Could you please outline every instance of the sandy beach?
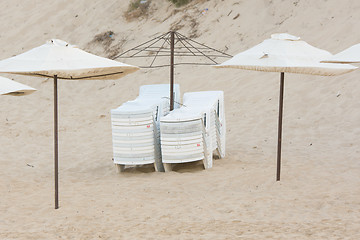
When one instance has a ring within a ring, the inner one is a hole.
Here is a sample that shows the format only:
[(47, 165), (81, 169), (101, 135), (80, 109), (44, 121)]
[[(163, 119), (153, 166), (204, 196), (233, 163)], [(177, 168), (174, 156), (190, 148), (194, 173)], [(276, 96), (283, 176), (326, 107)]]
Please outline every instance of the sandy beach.
[[(59, 173), (60, 209), (54, 210), (53, 139), (53, 80), (40, 78), (3, 74), (1, 75), (38, 89), (36, 93), (22, 97), (0, 96), (0, 239), (278, 239), (360, 239), (360, 70), (334, 77), (286, 74), (284, 104), (282, 165), (281, 182), (275, 182), (279, 84), (279, 74), (232, 69), (218, 69), (208, 66), (177, 66), (175, 70), (175, 82), (180, 84), (181, 93), (193, 91), (224, 90), (227, 127), (226, 158), (215, 159), (213, 168), (205, 170), (200, 162), (175, 165), (174, 171), (166, 173), (155, 172), (152, 165), (126, 169), (125, 173), (117, 174), (112, 159), (112, 144), (110, 110), (137, 96), (140, 86), (146, 84), (169, 83), (169, 68), (143, 69), (118, 80), (59, 81)], [(2, 8), (0, 16), (0, 59), (8, 58), (41, 45), (51, 38), (61, 39), (92, 53), (106, 58), (131, 48), (173, 28), (197, 41), (234, 55), (262, 42), (272, 34), (285, 32), (300, 37), (310, 44), (334, 54), (360, 42), (360, 2), (356, 0), (296, 0), (292, 1), (270, 0), (237, 1), (233, 0), (196, 0), (178, 9), (166, 0), (153, 0), (150, 4), (147, 14), (127, 21), (124, 15), (130, 2), (126, 0), (66, 0), (52, 1), (48, 0), (10, 1), (0, 0)], [(113, 32), (111, 40), (100, 41), (97, 37), (109, 31)]]

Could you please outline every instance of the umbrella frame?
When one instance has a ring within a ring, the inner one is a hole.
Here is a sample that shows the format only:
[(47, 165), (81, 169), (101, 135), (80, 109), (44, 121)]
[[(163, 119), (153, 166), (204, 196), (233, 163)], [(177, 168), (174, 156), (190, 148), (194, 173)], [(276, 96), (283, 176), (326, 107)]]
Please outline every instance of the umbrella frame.
[(58, 209), (59, 207), (58, 188), (58, 100), (57, 81), (57, 75), (54, 75), (54, 170), (55, 190), (55, 209)]
[(277, 157), (277, 166), (276, 181), (280, 181), (281, 163), (281, 157), (282, 137), (282, 127), (283, 111), (283, 107), (284, 87), (284, 72), (281, 72), (280, 79), (280, 87), (279, 104), (279, 108), (278, 127), (278, 138)]
[[(54, 82), (54, 133), (54, 171), (55, 191), (55, 209), (59, 209), (59, 187), (58, 174), (59, 170), (58, 163), (58, 155), (59, 151), (58, 145), (59, 147), (58, 140), (58, 79), (70, 80), (78, 80), (91, 78), (92, 77), (74, 78), (60, 78), (56, 75), (53, 76)], [(110, 74), (92, 76), (95, 77), (100, 77), (123, 73), (121, 72), (116, 72), (118, 73)], [(34, 76), (46, 76), (44, 75), (34, 74), (36, 75)]]
[[(140, 68), (149, 68), (166, 67), (170, 67), (170, 111), (174, 110), (174, 94), (173, 90), (174, 86), (174, 69), (175, 65), (210, 65), (219, 64), (212, 58), (220, 57), (225, 58), (229, 58), (233, 56), (205, 45), (195, 41), (173, 30), (170, 31), (157, 37), (150, 40), (124, 52), (112, 58), (114, 59), (119, 58), (154, 58), (149, 66), (140, 66)], [(175, 63), (174, 56), (193, 57), (204, 57), (212, 63), (200, 63), (193, 61), (187, 62), (183, 62)], [(157, 57), (170, 57), (170, 65), (158, 65), (154, 64)], [(185, 48), (187, 50), (181, 51), (174, 46), (178, 43), (181, 43), (181, 48)], [(160, 41), (163, 40), (161, 47), (153, 46)], [(123, 55), (134, 51), (136, 52), (127, 57)], [(151, 53), (155, 52), (155, 57), (151, 54), (144, 55), (143, 52)], [(211, 52), (211, 54), (205, 53), (204, 48)], [(167, 43), (166, 47), (163, 46)], [(167, 47), (169, 44), (169, 48)]]

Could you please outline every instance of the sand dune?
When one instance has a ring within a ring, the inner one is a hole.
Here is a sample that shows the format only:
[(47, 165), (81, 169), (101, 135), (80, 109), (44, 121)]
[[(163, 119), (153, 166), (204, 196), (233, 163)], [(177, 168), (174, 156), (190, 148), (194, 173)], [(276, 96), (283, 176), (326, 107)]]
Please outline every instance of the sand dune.
[[(4, 75), (37, 89), (36, 93), (23, 97), (1, 96), (0, 127), (0, 239), (359, 239), (360, 187), (360, 70), (334, 77), (327, 77), (287, 74), (285, 86), (282, 181), (275, 183), (279, 74), (193, 66), (180, 66), (175, 69), (175, 81), (180, 84), (181, 92), (208, 90), (224, 90), (227, 126), (227, 157), (214, 161), (214, 167), (206, 171), (197, 163), (179, 165), (170, 173), (158, 173), (150, 166), (128, 169), (122, 174), (116, 174), (112, 161), (110, 110), (137, 96), (139, 87), (144, 84), (167, 83), (169, 78), (168, 69), (141, 70), (116, 81), (59, 81), (60, 141), (60, 209), (54, 211), (53, 174), (53, 129), (52, 80)], [(299, 36), (310, 44), (336, 53), (359, 42), (360, 2), (356, 0), (297, 1), (240, 1), (230, 0), (194, 1), (184, 8), (176, 9), (165, 0), (153, 0), (150, 6), (149, 15), (129, 22), (123, 17), (130, 1), (120, 0), (6, 1), (2, 0), (0, 43), (2, 47), (0, 59), (7, 58), (43, 44), (48, 39), (59, 38), (95, 54), (105, 56), (128, 49), (174, 27), (181, 33), (208, 45), (233, 55), (261, 42), (273, 33), (284, 32)], [(114, 40), (109, 43), (93, 40), (108, 31), (112, 31)]]

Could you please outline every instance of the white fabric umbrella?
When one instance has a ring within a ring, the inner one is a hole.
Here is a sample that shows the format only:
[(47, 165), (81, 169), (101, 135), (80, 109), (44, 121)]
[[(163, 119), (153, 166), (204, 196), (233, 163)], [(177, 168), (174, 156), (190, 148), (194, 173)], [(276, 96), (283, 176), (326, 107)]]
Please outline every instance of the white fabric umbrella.
[(301, 40), (297, 37), (284, 33), (280, 34), (273, 34), (270, 39), (268, 39), (257, 45), (247, 50), (236, 55), (229, 60), (214, 67), (235, 68), (258, 71), (275, 72), (281, 72), (307, 74), (329, 76), (337, 75), (349, 72), (357, 68), (350, 65), (334, 64), (320, 63), (321, 60), (332, 57), (332, 54), (324, 50), (316, 48)]
[(0, 72), (27, 75), (46, 77), (50, 77), (52, 78), (56, 75), (58, 79), (74, 80), (111, 79), (117, 79), (135, 71), (140, 68), (116, 61), (94, 55), (86, 52), (61, 40), (56, 39), (52, 39), (45, 44), (13, 57), (0, 61)]
[(7, 95), (20, 96), (27, 95), (32, 93), (37, 90), (36, 89), (9, 79), (4, 77), (1, 77), (0, 75), (0, 95)]
[(355, 45), (354, 45), (337, 54), (336, 54), (329, 58), (322, 61), (320, 62), (329, 63), (360, 63), (360, 43)]
[(284, 33), (271, 35), (271, 39), (268, 39), (257, 45), (247, 50), (236, 55), (229, 60), (214, 67), (223, 68), (234, 68), (259, 71), (274, 72), (281, 72), (280, 85), (279, 110), (278, 135), (277, 164), (277, 171), (276, 180), (280, 181), (281, 155), (282, 123), (283, 102), (284, 80), (284, 73), (296, 73), (317, 75), (330, 76), (342, 74), (349, 72), (356, 69), (354, 66), (345, 64), (320, 63), (321, 60), (328, 58), (332, 56), (329, 52), (314, 47), (301, 40), (297, 37)]
[(19, 55), (0, 61), (0, 72), (5, 73), (54, 78), (54, 151), (55, 183), (55, 210), (58, 206), (58, 122), (57, 93), (57, 79), (75, 80), (110, 79), (117, 79), (122, 77), (139, 69), (138, 67), (129, 65), (88, 53), (80, 49), (61, 40), (53, 39), (42, 45)]

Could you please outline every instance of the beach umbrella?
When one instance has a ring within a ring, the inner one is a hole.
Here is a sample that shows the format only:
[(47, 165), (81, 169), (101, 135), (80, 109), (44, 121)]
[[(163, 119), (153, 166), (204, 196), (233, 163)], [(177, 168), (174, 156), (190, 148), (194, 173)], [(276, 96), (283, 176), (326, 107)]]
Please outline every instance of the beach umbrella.
[[(133, 59), (142, 59), (142, 62), (141, 66), (139, 61), (135, 63), (142, 68), (156, 68), (169, 67), (170, 71), (170, 111), (174, 110), (174, 70), (175, 66), (184, 65), (213, 65), (218, 64), (217, 59), (220, 58), (230, 58), (233, 56), (198, 42), (175, 31), (169, 31), (143, 43), (120, 54), (114, 57), (114, 59), (118, 58)], [(144, 63), (144, 60), (151, 60)]]
[(355, 45), (354, 45), (337, 54), (336, 54), (329, 58), (322, 61), (320, 62), (329, 63), (360, 63), (360, 43)]
[(94, 55), (86, 52), (61, 40), (56, 39), (52, 39), (45, 44), (13, 57), (0, 61), (0, 73), (6, 73), (50, 78), (54, 78), (54, 157), (55, 179), (55, 209), (59, 208), (58, 201), (58, 114), (57, 91), (57, 79), (72, 80), (95, 80), (99, 79), (103, 80), (120, 78), (139, 69), (138, 67), (129, 65), (116, 61)]
[(36, 89), (9, 79), (4, 77), (1, 77), (0, 75), (0, 95), (7, 95), (20, 96), (27, 95), (32, 93), (37, 90)]
[(280, 72), (280, 87), (279, 108), (278, 131), (277, 165), (276, 181), (280, 181), (281, 155), (282, 125), (283, 106), (284, 78), (285, 72), (289, 73), (310, 74), (314, 75), (331, 76), (343, 74), (356, 69), (356, 67), (349, 65), (326, 63), (320, 63), (321, 60), (328, 58), (332, 56), (329, 52), (314, 47), (299, 39), (299, 37), (284, 33), (270, 35), (272, 37), (247, 50), (236, 55), (229, 60), (221, 64), (214, 66), (220, 68), (235, 68), (249, 70), (271, 72)]

